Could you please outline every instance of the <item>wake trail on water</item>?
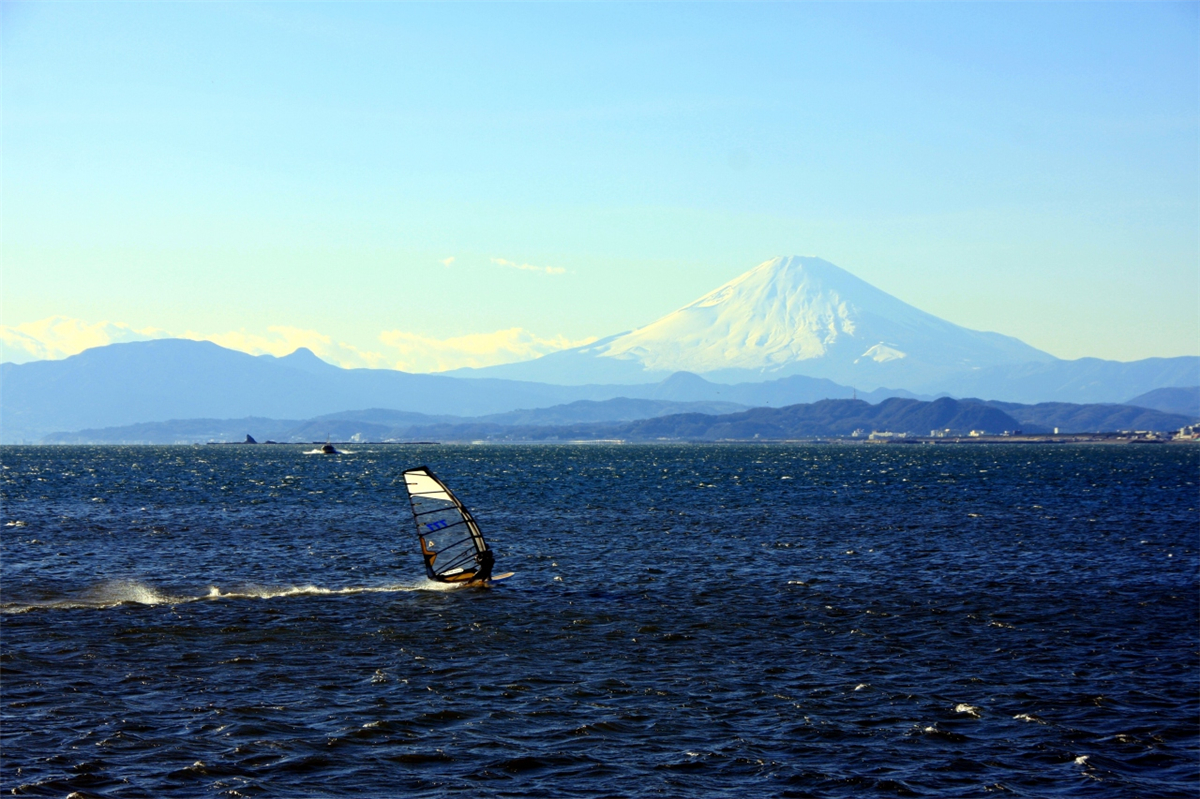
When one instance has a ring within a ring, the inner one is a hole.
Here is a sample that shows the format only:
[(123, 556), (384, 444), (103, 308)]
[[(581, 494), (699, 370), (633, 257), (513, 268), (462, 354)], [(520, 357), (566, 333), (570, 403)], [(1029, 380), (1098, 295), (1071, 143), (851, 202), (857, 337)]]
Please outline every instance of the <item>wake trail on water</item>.
[(9, 614), (29, 612), (34, 610), (107, 609), (128, 605), (161, 606), (207, 601), (236, 600), (266, 600), (302, 597), (341, 596), (361, 594), (457, 590), (458, 585), (439, 583), (424, 579), (416, 582), (369, 586), (354, 586), (339, 588), (329, 588), (311, 585), (266, 586), (249, 584), (223, 589), (218, 586), (209, 586), (207, 592), (199, 594), (172, 593), (138, 581), (128, 580), (106, 580), (72, 594), (33, 600), (0, 602), (0, 613)]

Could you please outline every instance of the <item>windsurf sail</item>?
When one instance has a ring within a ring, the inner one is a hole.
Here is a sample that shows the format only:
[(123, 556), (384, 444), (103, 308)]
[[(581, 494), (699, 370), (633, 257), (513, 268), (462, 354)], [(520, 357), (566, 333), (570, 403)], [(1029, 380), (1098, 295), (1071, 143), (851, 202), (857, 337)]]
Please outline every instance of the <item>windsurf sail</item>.
[(489, 576), (492, 557), (477, 524), (467, 508), (454, 495), (427, 467), (423, 466), (403, 471), (428, 578), (432, 580), (447, 582), (463, 582), (476, 578), (485, 579)]

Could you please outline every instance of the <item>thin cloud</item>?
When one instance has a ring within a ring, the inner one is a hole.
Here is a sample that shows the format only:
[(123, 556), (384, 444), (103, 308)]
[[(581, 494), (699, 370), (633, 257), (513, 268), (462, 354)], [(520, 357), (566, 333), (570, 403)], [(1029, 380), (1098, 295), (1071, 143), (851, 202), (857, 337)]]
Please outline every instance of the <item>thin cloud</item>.
[(270, 354), (280, 358), (304, 346), (324, 361), (346, 368), (391, 368), (389, 361), (383, 354), (364, 350), (313, 330), (284, 326), (273, 326), (268, 328), (268, 336), (237, 331), (212, 335), (199, 334), (190, 331), (179, 337), (195, 340), (212, 341), (220, 346), (254, 355)]
[(502, 258), (491, 258), (492, 262), (500, 266), (527, 271), (537, 272), (545, 274), (562, 274), (566, 272), (566, 268), (550, 266), (537, 266), (526, 263), (519, 264)]
[(556, 351), (595, 342), (595, 337), (578, 340), (571, 340), (561, 335), (549, 338), (540, 337), (524, 329), (515, 327), (509, 329), (440, 339), (400, 330), (384, 331), (379, 339), (398, 354), (393, 358), (394, 368), (414, 372), (434, 372), (466, 367), (474, 368), (528, 360)]
[(58, 360), (77, 354), (87, 349), (112, 344), (172, 337), (168, 331), (150, 327), (138, 329), (127, 324), (104, 321), (92, 323), (64, 316), (53, 316), (38, 321), (12, 326), (0, 326), (0, 360), (13, 363), (22, 363), (39, 360)]
[(211, 334), (189, 331), (177, 333), (150, 327), (137, 329), (128, 324), (107, 322), (93, 323), (62, 316), (58, 316), (12, 327), (0, 326), (0, 343), (3, 361), (17, 363), (65, 358), (91, 348), (116, 343), (164, 338), (178, 338), (212, 342), (220, 346), (253, 355), (285, 356), (304, 346), (324, 361), (345, 368), (397, 369), (412, 372), (433, 372), (465, 367), (481, 367), (532, 359), (551, 352), (591, 343), (596, 337), (573, 340), (561, 335), (546, 338), (517, 327), (488, 333), (479, 333), (441, 339), (400, 330), (385, 331), (378, 336), (384, 351), (365, 350), (314, 330), (287, 326), (270, 326), (265, 335), (242, 330)]
[(453, 256), (447, 258), (440, 261), (444, 266), (449, 267), (457, 259)]
[(206, 334), (190, 331), (179, 333), (151, 327), (137, 328), (124, 323), (102, 322), (94, 323), (63, 316), (56, 316), (15, 326), (0, 326), (0, 360), (13, 363), (63, 359), (88, 349), (112, 344), (170, 338), (210, 341), (224, 347), (254, 355), (269, 354), (279, 356), (290, 354), (300, 347), (307, 347), (322, 359), (346, 368), (368, 367), (377, 368), (392, 368), (389, 361), (382, 353), (373, 353), (333, 339), (316, 331), (284, 326), (269, 327), (267, 336), (238, 331), (215, 334)]

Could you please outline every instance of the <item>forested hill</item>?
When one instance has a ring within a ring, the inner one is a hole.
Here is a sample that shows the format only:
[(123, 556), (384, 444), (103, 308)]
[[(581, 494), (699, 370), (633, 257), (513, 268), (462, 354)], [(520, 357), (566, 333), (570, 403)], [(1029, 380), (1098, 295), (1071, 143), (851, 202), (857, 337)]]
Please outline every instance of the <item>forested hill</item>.
[(675, 438), (708, 440), (726, 438), (791, 438), (821, 436), (850, 436), (857, 432), (885, 431), (925, 436), (936, 430), (962, 435), (974, 430), (992, 434), (1020, 431), (1027, 433), (1073, 432), (1110, 432), (1120, 430), (1173, 430), (1196, 421), (1190, 417), (1123, 405), (1048, 403), (1033, 406), (942, 398), (929, 402), (894, 397), (874, 405), (858, 400), (828, 400), (779, 408), (757, 408), (739, 413), (716, 416), (680, 414), (622, 424), (618, 437), (633, 439)]
[[(874, 405), (860, 400), (826, 400), (777, 408), (762, 407), (721, 414), (723, 403), (668, 403), (622, 399), (598, 403), (574, 403), (547, 409), (472, 418), (428, 415), (381, 409), (342, 412), (305, 420), (282, 420), (261, 418), (178, 420), (53, 434), (42, 439), (42, 443), (131, 443), (160, 444), (217, 441), (241, 442), (248, 433), (261, 442), (270, 439), (282, 442), (345, 441), (554, 441), (620, 439), (632, 441), (750, 439), (762, 440), (863, 435), (878, 431), (925, 436), (936, 430), (962, 436), (974, 430), (990, 434), (1021, 431), (1025, 433), (1093, 433), (1132, 430), (1170, 431), (1195, 422), (1196, 418), (1129, 406), (1052, 403), (1031, 406), (942, 398), (929, 402), (896, 397)], [(655, 418), (629, 419), (636, 412), (661, 415)], [(672, 405), (688, 412), (665, 413)]]
[[(607, 438), (641, 441), (663, 440), (782, 439), (863, 435), (881, 431), (923, 436), (939, 430), (962, 436), (974, 430), (990, 434), (1009, 432), (1050, 433), (1056, 426), (1063, 432), (1107, 432), (1126, 429), (1172, 430), (1194, 421), (1187, 417), (1125, 406), (1074, 405), (1069, 407), (1011, 406), (1009, 412), (984, 401), (941, 398), (930, 402), (893, 397), (875, 405), (859, 400), (826, 400), (777, 408), (760, 407), (729, 414), (682, 413), (620, 423), (539, 426), (524, 425), (502, 426), (484, 423), (440, 424), (408, 428), (407, 435), (428, 440), (456, 441), (467, 440), (579, 440)], [(1039, 423), (1043, 417), (1051, 419), (1050, 425)]]
[(926, 435), (935, 430), (948, 430), (961, 433), (977, 430), (996, 433), (1021, 429), (1020, 423), (1003, 411), (985, 404), (942, 398), (929, 402), (894, 397), (875, 405), (859, 400), (828, 400), (779, 408), (757, 408), (739, 413), (716, 416), (697, 414), (682, 414), (632, 422), (623, 426), (624, 437), (638, 439), (671, 438), (702, 439), (792, 438), (816, 436), (849, 436), (857, 432), (887, 431)]

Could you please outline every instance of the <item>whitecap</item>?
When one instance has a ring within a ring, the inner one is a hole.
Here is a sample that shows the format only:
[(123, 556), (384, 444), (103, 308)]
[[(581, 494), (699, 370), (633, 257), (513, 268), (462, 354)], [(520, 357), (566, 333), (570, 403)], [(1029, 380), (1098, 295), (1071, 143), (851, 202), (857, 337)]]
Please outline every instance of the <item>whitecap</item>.
[(37, 609), (105, 609), (129, 604), (148, 605), (178, 604), (193, 601), (199, 597), (177, 596), (166, 593), (152, 586), (134, 580), (106, 580), (85, 589), (76, 594), (53, 599), (28, 602), (8, 602), (0, 606), (0, 611), (7, 613), (22, 613)]
[(166, 593), (151, 585), (131, 580), (115, 580), (102, 583), (85, 592), (83, 596), (87, 599), (93, 600), (103, 607), (125, 604), (160, 605), (191, 601), (195, 597), (177, 596)]
[(280, 598), (329, 596), (342, 596), (369, 593), (384, 593), (407, 592), (419, 590), (442, 590), (443, 584), (425, 580), (418, 584), (402, 583), (379, 586), (355, 586), (339, 588), (327, 588), (309, 584), (305, 585), (273, 586), (247, 585), (227, 591), (223, 591), (215, 586), (211, 587), (204, 599), (261, 599), (268, 600)]
[(250, 584), (225, 589), (211, 584), (205, 593), (193, 595), (169, 593), (146, 583), (130, 580), (108, 580), (87, 588), (75, 594), (55, 599), (30, 602), (7, 602), (0, 605), (0, 612), (8, 614), (23, 613), (38, 609), (104, 609), (133, 604), (151, 606), (184, 604), (197, 601), (260, 600), (299, 597), (340, 596), (371, 593), (391, 593), (432, 590), (439, 591), (458, 589), (459, 585), (439, 583), (424, 579), (415, 583), (398, 583), (376, 586), (354, 586), (338, 588), (328, 588), (312, 585), (265, 586)]

